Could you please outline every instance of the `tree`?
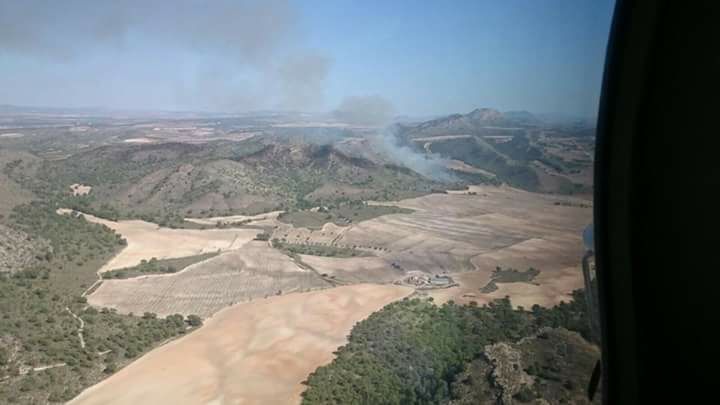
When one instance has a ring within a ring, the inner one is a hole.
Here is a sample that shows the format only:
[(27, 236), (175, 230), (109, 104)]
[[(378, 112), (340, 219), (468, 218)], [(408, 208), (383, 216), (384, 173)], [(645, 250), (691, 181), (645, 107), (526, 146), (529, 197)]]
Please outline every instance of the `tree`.
[(190, 326), (195, 327), (201, 326), (203, 322), (202, 323), (202, 318), (196, 315), (192, 314), (187, 316), (187, 321)]
[(117, 366), (116, 363), (112, 362), (108, 362), (110, 363), (107, 363), (105, 369), (102, 371), (107, 374), (112, 374), (117, 370)]

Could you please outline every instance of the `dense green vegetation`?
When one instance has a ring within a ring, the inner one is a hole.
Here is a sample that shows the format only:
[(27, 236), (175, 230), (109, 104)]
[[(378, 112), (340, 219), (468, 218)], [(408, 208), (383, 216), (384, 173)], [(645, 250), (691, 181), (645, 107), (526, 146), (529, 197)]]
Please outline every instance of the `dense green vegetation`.
[(272, 242), (274, 248), (280, 249), (292, 254), (299, 254), (330, 257), (338, 257), (343, 258), (361, 256), (372, 256), (372, 254), (357, 249), (332, 246), (328, 246), (316, 244), (298, 244), (288, 243), (275, 239)]
[(208, 259), (217, 256), (220, 252), (213, 252), (203, 254), (171, 259), (160, 259), (152, 258), (149, 260), (142, 260), (140, 264), (136, 266), (108, 271), (101, 274), (104, 279), (125, 279), (143, 275), (156, 274), (165, 274), (178, 272), (191, 265)]
[(499, 152), (491, 145), (483, 140), (476, 137), (467, 137), (432, 143), (432, 151), (451, 158), (459, 160), (476, 167), (496, 174), (498, 178), (512, 186), (533, 191), (539, 187), (539, 180), (537, 174), (524, 162), (515, 161)]
[(575, 292), (576, 301), (550, 309), (534, 308), (530, 313), (521, 309), (513, 310), (508, 299), (502, 299), (481, 307), (473, 304), (462, 306), (450, 302), (441, 306), (419, 299), (407, 299), (389, 305), (355, 326), (346, 345), (338, 349), (336, 358), (331, 364), (318, 368), (307, 380), (308, 390), (302, 395), (305, 404), (354, 404), (371, 403), (375, 404), (444, 403), (460, 394), (453, 393), (452, 384), (469, 363), (482, 355), (485, 346), (499, 342), (514, 342), (533, 334), (543, 327), (562, 327), (586, 333), (582, 292)]
[[(536, 404), (540, 403), (561, 404), (590, 404), (587, 394), (589, 376), (600, 356), (599, 348), (586, 341), (576, 333), (562, 328), (543, 328), (536, 336), (516, 342), (502, 343), (485, 348), (485, 354), (470, 362), (451, 385), (452, 398), (448, 404), (455, 405), (471, 405), (494, 403)], [(601, 404), (600, 395), (596, 395), (593, 404)], [(497, 376), (498, 368), (503, 377)]]
[[(170, 227), (194, 226), (183, 221), (183, 216), (204, 217), (231, 215), (251, 215), (278, 209), (291, 211), (308, 209), (318, 205), (330, 205), (342, 202), (373, 199), (390, 200), (426, 194), (435, 183), (403, 167), (377, 164), (366, 160), (347, 156), (328, 145), (272, 143), (251, 139), (237, 142), (222, 141), (212, 142), (200, 146), (181, 143), (167, 143), (147, 145), (114, 144), (79, 152), (66, 159), (40, 161), (21, 158), (9, 161), (2, 169), (5, 175), (43, 199), (56, 201), (63, 206), (108, 219), (142, 219)], [(354, 220), (354, 216), (377, 216), (370, 211), (354, 207), (338, 213), (338, 217)], [(92, 186), (92, 191), (87, 196), (72, 196), (69, 186), (76, 183)]]
[(34, 202), (16, 207), (11, 214), (10, 219), (16, 227), (30, 235), (48, 240), (52, 248), (51, 252), (47, 253), (45, 258), (47, 263), (36, 269), (27, 269), (27, 271), (34, 271), (49, 272), (53, 258), (58, 266), (69, 265), (81, 266), (87, 262), (102, 257), (106, 257), (126, 245), (126, 241), (119, 235), (105, 227), (85, 221), (80, 214), (68, 215), (60, 215), (55, 212), (55, 205), (47, 202), (34, 201)]
[[(19, 403), (30, 404), (67, 401), (84, 389), (143, 353), (166, 340), (182, 334), (199, 323), (196, 318), (185, 320), (181, 314), (161, 319), (149, 313), (139, 317), (121, 315), (109, 310), (100, 311), (88, 306), (82, 292), (98, 278), (95, 273), (99, 267), (124, 245), (124, 240), (106, 227), (88, 222), (78, 215), (58, 215), (53, 204), (42, 201), (16, 207), (10, 217), (11, 225), (34, 237), (47, 239), (52, 249), (36, 266), (13, 274), (0, 274), (0, 389), (0, 403)], [(84, 322), (83, 336), (86, 346), (82, 348), (78, 334), (79, 322), (72, 314), (79, 316)], [(44, 370), (32, 371), (46, 366), (57, 366)]]
[(400, 213), (412, 213), (413, 211), (409, 209), (394, 206), (384, 205), (369, 205), (363, 201), (354, 201), (342, 201), (319, 207), (313, 210), (294, 211), (281, 214), (278, 218), (281, 222), (292, 224), (296, 227), (304, 227), (312, 229), (320, 229), (327, 223), (333, 223), (337, 225), (342, 226), (367, 220), (384, 215)]
[(503, 269), (499, 266), (492, 272), (491, 279), (481, 290), (482, 293), (490, 293), (498, 289), (496, 283), (517, 283), (519, 282), (530, 283), (540, 274), (540, 270), (531, 267), (525, 271), (521, 271), (511, 268)]

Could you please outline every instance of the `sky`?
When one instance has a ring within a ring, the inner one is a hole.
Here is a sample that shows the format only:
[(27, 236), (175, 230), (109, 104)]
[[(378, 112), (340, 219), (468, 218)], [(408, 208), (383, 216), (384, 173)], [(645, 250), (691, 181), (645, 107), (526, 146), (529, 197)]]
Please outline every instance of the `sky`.
[(0, 0), (0, 104), (58, 107), (99, 107), (112, 109), (241, 112), (263, 110), (332, 111), (348, 98), (373, 97), (391, 105), (396, 114), (422, 116), (464, 112), (483, 107), (594, 117), (598, 104), (604, 61), (614, 2), (609, 0), (551, 0), (353, 1), (349, 0), (191, 1), (76, 1)]

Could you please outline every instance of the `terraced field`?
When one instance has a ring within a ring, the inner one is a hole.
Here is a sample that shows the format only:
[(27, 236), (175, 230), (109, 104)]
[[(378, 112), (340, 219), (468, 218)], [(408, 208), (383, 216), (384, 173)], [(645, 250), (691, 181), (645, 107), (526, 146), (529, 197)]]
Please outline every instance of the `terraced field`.
[[(431, 274), (446, 273), (463, 273), (454, 277), (461, 286), (432, 292), (440, 300), (453, 299), (460, 302), (476, 301), (483, 302), (509, 295), (515, 304), (528, 307), (535, 303), (546, 305), (569, 299), (570, 291), (581, 286), (580, 258), (584, 252), (581, 236), (583, 228), (592, 220), (592, 208), (588, 201), (573, 198), (533, 193), (507, 187), (473, 186), (468, 191), (434, 194), (392, 203), (398, 206), (413, 209), (413, 213), (387, 215), (346, 227), (326, 227), (321, 231), (282, 228), (282, 236), (276, 231), (274, 238), (288, 235), (289, 239), (309, 244), (365, 247), (376, 255), (372, 258), (347, 258), (303, 257), (303, 261), (323, 273), (334, 275), (341, 280), (351, 282), (363, 281), (388, 282), (401, 278), (406, 271), (419, 271)], [(496, 266), (524, 269), (534, 267), (541, 270), (535, 285), (508, 283), (492, 293), (484, 294), (479, 291), (489, 280)], [(557, 204), (571, 201), (578, 204)]]

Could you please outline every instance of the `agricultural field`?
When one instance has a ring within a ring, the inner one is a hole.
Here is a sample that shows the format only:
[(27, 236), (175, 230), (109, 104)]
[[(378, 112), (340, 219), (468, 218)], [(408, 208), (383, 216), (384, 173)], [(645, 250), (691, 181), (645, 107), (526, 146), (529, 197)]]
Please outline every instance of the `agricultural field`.
[(112, 308), (123, 314), (151, 312), (163, 316), (177, 313), (184, 314), (196, 314), (207, 318), (222, 309), (237, 303), (266, 298), (271, 296), (300, 292), (331, 287), (314, 272), (301, 268), (287, 256), (272, 248), (265, 242), (249, 242), (240, 249), (227, 252), (215, 257), (193, 264), (176, 273), (160, 275), (150, 275), (120, 280), (106, 280), (91, 294), (87, 297), (89, 304), (99, 307)]
[[(527, 308), (534, 304), (553, 305), (569, 298), (572, 291), (583, 285), (578, 259), (583, 252), (581, 232), (589, 218), (591, 205), (555, 204), (571, 197), (550, 196), (514, 189), (485, 186), (472, 187), (465, 191), (431, 195), (396, 202), (397, 206), (406, 208), (409, 213), (394, 213), (345, 226), (327, 223), (320, 229), (297, 228), (278, 219), (259, 217), (271, 231), (272, 246), (262, 241), (250, 242), (260, 231), (255, 228), (233, 228), (200, 230), (160, 229), (170, 235), (203, 234), (214, 235), (218, 232), (240, 232), (246, 238), (234, 245), (232, 252), (189, 266), (179, 273), (149, 276), (123, 280), (107, 280), (87, 298), (92, 305), (116, 308), (120, 313), (197, 314), (207, 317), (225, 306), (282, 293), (364, 282), (379, 283), (401, 282), (410, 271), (428, 274), (452, 274), (457, 286), (423, 292), (442, 303), (447, 301), (487, 303), (509, 295), (514, 303)], [(495, 289), (486, 288), (494, 279), (496, 266), (519, 268), (535, 267), (540, 271), (530, 283), (495, 281)], [(199, 254), (197, 250), (183, 251), (181, 243), (168, 238), (161, 246), (174, 246), (174, 254)], [(134, 262), (162, 256), (152, 252), (146, 251), (132, 255)], [(122, 221), (109, 225), (123, 236), (121, 227), (137, 221)], [(155, 236), (159, 228), (145, 224), (145, 229)], [(125, 260), (122, 251), (113, 261)], [(128, 239), (128, 248), (133, 246), (134, 235)]]
[(172, 315), (161, 319), (150, 313), (135, 317), (124, 316), (107, 309), (98, 309), (88, 306), (83, 293), (97, 278), (96, 271), (124, 246), (123, 239), (108, 228), (74, 216), (57, 214), (52, 204), (43, 201), (14, 207), (9, 219), (10, 232), (23, 234), (42, 244), (41, 255), (29, 266), (9, 272), (0, 272), (0, 394), (0, 402), (12, 404), (62, 403), (73, 398), (85, 387), (101, 380), (164, 341), (189, 332), (199, 325), (195, 316)]
[(70, 405), (161, 403), (297, 403), (305, 387), (300, 383), (316, 368), (332, 360), (334, 350), (344, 344), (354, 324), (387, 304), (409, 295), (413, 291), (407, 287), (359, 284), (317, 291), (276, 296), (235, 305), (218, 313), (204, 324), (200, 330), (156, 350), (99, 384), (88, 389), (72, 401)]
[(137, 266), (107, 271), (100, 274), (103, 279), (124, 279), (131, 278), (143, 275), (175, 273), (191, 265), (211, 258), (216, 256), (221, 253), (219, 251), (192, 256), (188, 256), (174, 259), (163, 259), (159, 260), (152, 258), (149, 260), (144, 260)]
[[(582, 275), (579, 269), (579, 259), (584, 252), (581, 236), (582, 230), (591, 220), (591, 202), (577, 198), (533, 193), (507, 187), (472, 186), (466, 190), (437, 194), (393, 202), (395, 206), (410, 209), (412, 213), (391, 214), (343, 227), (328, 223), (320, 230), (277, 226), (272, 238), (307, 246), (350, 248), (370, 253), (374, 256), (366, 259), (322, 257), (303, 255), (301, 259), (321, 273), (335, 275), (340, 279), (391, 282), (400, 279), (407, 271), (420, 271), (428, 274), (459, 273), (455, 279), (460, 286), (431, 292), (441, 302), (452, 299), (458, 302), (487, 301), (510, 295), (514, 302), (529, 307), (534, 303), (551, 305), (568, 298), (570, 293), (582, 285)], [(524, 269), (533, 267), (541, 271), (532, 283), (503, 283), (492, 293), (479, 291), (490, 282), (497, 266)]]
[[(197, 402), (299, 402), (311, 372), (340, 358), (352, 326), (390, 303), (408, 296), (422, 299), (422, 312), (454, 306), (475, 307), (503, 302), (501, 315), (516, 318), (546, 316), (545, 309), (565, 306), (583, 284), (578, 262), (584, 251), (581, 235), (592, 216), (592, 202), (586, 194), (590, 145), (577, 137), (554, 137), (537, 130), (482, 128), (467, 133), (444, 133), (436, 121), (397, 130), (399, 154), (380, 141), (375, 129), (344, 126), (309, 127), (283, 124), (281, 119), (91, 120), (29, 130), (18, 128), (0, 140), (0, 189), (10, 196), (0, 201), (0, 306), (3, 310), (0, 340), (0, 403), (64, 403), (91, 385), (73, 403), (130, 403), (190, 398)], [(468, 367), (465, 377), (487, 371), (486, 363)], [(586, 350), (577, 339), (558, 333), (558, 338)], [(478, 114), (495, 114), (483, 110), (458, 118), (462, 121)], [(546, 350), (536, 344), (529, 351)]]
[[(131, 220), (111, 221), (87, 214), (78, 214), (83, 216), (87, 221), (103, 225), (122, 235), (127, 242), (127, 246), (119, 253), (98, 270), (100, 273), (139, 265), (143, 260), (176, 258), (213, 252), (237, 249), (254, 238), (257, 234), (257, 230), (247, 229), (215, 229), (205, 230), (164, 228), (152, 223), (139, 220)], [(58, 214), (71, 215), (73, 210), (59, 209)]]
[(348, 225), (354, 222), (359, 222), (389, 214), (404, 213), (411, 213), (411, 210), (388, 205), (369, 205), (362, 201), (352, 201), (354, 202), (341, 203), (335, 206), (325, 207), (326, 206), (318, 207), (308, 210), (290, 212), (281, 214), (277, 217), (279, 221), (292, 225), (297, 228), (320, 229), (327, 223), (334, 223), (335, 225), (342, 226)]

